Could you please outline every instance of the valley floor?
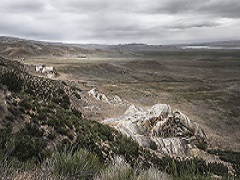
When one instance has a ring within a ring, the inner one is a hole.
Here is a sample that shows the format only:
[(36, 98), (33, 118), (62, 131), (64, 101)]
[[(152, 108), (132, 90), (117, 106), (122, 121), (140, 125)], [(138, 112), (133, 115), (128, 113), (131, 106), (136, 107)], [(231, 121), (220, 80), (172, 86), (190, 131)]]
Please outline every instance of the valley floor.
[[(169, 51), (147, 52), (139, 52), (134, 55), (124, 56), (118, 55), (109, 57), (106, 55), (97, 57), (92, 55), (85, 59), (71, 57), (51, 58), (53, 57), (31, 58), (25, 58), (24, 64), (35, 64), (42, 63), (56, 67), (57, 71), (59, 75), (56, 79), (65, 81), (78, 87), (83, 90), (87, 103), (92, 104), (91, 108), (85, 110), (86, 117), (101, 121), (110, 117), (116, 117), (120, 115), (127, 109), (129, 104), (134, 104), (141, 107), (149, 107), (155, 104), (160, 103), (168, 104), (175, 109), (179, 109), (192, 119), (201, 125), (205, 131), (211, 148), (221, 148), (238, 151), (240, 150), (240, 123), (239, 119), (240, 115), (240, 50), (173, 50)], [(118, 106), (112, 104), (101, 102), (89, 97), (87, 92), (95, 87), (106, 96), (112, 97), (116, 95), (128, 103)], [(33, 66), (30, 66), (30, 70), (34, 74)]]

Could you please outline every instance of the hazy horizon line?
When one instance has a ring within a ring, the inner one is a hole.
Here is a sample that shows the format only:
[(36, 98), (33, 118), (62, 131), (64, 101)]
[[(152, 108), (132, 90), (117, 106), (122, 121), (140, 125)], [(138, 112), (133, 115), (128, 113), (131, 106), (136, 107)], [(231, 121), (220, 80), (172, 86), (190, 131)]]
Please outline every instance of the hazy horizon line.
[(195, 45), (211, 43), (231, 42), (236, 42), (240, 41), (240, 39), (238, 40), (230, 40), (232, 39), (226, 40), (217, 40), (211, 41), (213, 40), (207, 40), (199, 42), (192, 40), (194, 41), (188, 42), (184, 42), (164, 44), (150, 44), (142, 42), (137, 42), (121, 43), (113, 44), (115, 43), (110, 44), (100, 43), (82, 43), (70, 41), (53, 40), (43, 39), (37, 39), (24, 37), (18, 36), (0, 35), (0, 38), (4, 38), (2, 37), (9, 38), (18, 39), (20, 40), (31, 41), (54, 44), (58, 44), (75, 45), (100, 45), (105, 46), (130, 45), (140, 45), (157, 46), (174, 46), (179, 45), (177, 46), (186, 45)]

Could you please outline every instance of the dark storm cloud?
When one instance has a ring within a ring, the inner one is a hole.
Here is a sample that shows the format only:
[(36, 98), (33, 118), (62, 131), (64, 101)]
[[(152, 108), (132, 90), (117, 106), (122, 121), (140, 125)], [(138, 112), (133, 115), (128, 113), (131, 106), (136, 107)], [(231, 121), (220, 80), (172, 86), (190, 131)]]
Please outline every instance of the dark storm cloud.
[(124, 0), (28, 0), (1, 0), (0, 9), (0, 14), (1, 18), (0, 25), (0, 35), (7, 35), (44, 40), (63, 41), (85, 43), (118, 43), (143, 42), (157, 44), (175, 42), (201, 40), (216, 40), (240, 38), (237, 32), (240, 30), (240, 0), (204, 0), (200, 1), (186, 0)]
[(198, 21), (194, 22), (188, 21), (184, 21), (186, 22), (175, 23), (174, 25), (170, 25), (169, 28), (174, 29), (182, 29), (197, 28), (212, 27), (216, 27), (221, 25), (221, 24), (217, 22), (205, 21)]
[(207, 3), (203, 4), (199, 9), (199, 11), (203, 13), (207, 13), (212, 14), (216, 16), (226, 17), (235, 18), (240, 18), (240, 1), (238, 0), (212, 0)]
[(240, 1), (238, 0), (203, 0), (199, 1), (187, 0), (164, 0), (160, 1), (156, 0), (153, 0), (153, 3), (146, 9), (148, 13), (156, 13), (177, 14), (205, 14), (220, 17), (227, 17), (236, 18), (240, 17)]
[(202, 4), (206, 2), (206, 0), (199, 1), (187, 0), (166, 0), (160, 1), (154, 0), (154, 6), (150, 6), (148, 10), (149, 13), (165, 13), (169, 14), (184, 13), (193, 12), (197, 10)]

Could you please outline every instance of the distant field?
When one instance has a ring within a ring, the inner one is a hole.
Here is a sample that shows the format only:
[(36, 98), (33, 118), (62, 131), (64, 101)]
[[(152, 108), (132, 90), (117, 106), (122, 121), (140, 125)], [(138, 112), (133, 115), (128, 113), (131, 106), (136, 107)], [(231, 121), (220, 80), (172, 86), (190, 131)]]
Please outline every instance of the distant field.
[(169, 50), (165, 51), (138, 52), (137, 55), (123, 55), (117, 54), (114, 58), (113, 54), (109, 55), (105, 54), (101, 56), (92, 55), (85, 59), (78, 59), (73, 57), (57, 58), (52, 58), (46, 57), (35, 59), (26, 59), (24, 63), (39, 63), (50, 64), (56, 66), (58, 72), (66, 74), (77, 80), (84, 80), (96, 82), (100, 89), (105, 91), (108, 94), (116, 94), (136, 104), (143, 106), (150, 106), (156, 103), (168, 103), (173, 107), (181, 110), (198, 122), (205, 128), (212, 146), (221, 147), (228, 149), (240, 150), (240, 87), (240, 50)]

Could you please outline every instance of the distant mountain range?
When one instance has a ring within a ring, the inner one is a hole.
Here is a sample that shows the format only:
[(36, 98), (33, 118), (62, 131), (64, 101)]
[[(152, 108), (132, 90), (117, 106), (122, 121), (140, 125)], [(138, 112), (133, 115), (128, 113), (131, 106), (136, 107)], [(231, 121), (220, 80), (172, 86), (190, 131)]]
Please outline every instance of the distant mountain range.
[(221, 41), (217, 42), (207, 43), (207, 45), (216, 46), (240, 46), (240, 40), (235, 40), (237, 41)]
[(22, 57), (26, 56), (47, 55), (51, 55), (60, 56), (66, 54), (89, 54), (101, 51), (127, 51), (131, 52), (138, 51), (153, 51), (168, 50), (181, 49), (185, 46), (194, 47), (199, 46), (204, 46), (219, 47), (228, 49), (235, 48), (240, 49), (240, 40), (232, 41), (222, 41), (212, 42), (188, 44), (174, 45), (151, 45), (138, 43), (126, 44), (111, 45), (101, 44), (70, 44), (58, 42), (38, 41), (34, 40), (30, 40), (14, 37), (0, 36), (0, 51), (1, 55), (9, 57)]
[(213, 42), (197, 43), (189, 44), (179, 45), (182, 46), (223, 46), (221, 47), (228, 46), (232, 46), (232, 47), (236, 46), (240, 46), (240, 40), (235, 40), (233, 41), (217, 41)]

